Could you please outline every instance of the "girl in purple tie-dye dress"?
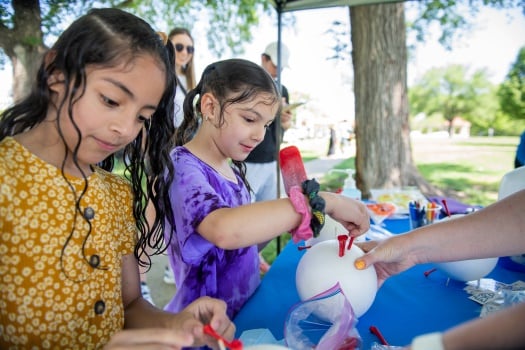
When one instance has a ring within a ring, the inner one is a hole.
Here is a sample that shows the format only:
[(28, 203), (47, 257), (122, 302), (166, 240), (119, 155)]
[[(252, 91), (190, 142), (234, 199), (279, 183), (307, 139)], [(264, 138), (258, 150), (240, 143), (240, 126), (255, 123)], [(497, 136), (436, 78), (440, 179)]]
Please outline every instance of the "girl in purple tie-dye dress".
[[(165, 234), (169, 257), (174, 273), (177, 290), (173, 298), (166, 306), (166, 310), (177, 312), (201, 295), (223, 299), (228, 304), (228, 315), (233, 318), (260, 283), (258, 248), (279, 235), (305, 225), (305, 219), (310, 213), (299, 213), (289, 198), (250, 203), (250, 188), (245, 177), (244, 159), (263, 139), (267, 128), (274, 120), (281, 106), (281, 98), (273, 79), (258, 65), (242, 59), (231, 59), (210, 64), (204, 71), (198, 85), (187, 94), (184, 104), (184, 119), (176, 134), (177, 147), (171, 153), (175, 171), (169, 194), (174, 212), (174, 227), (168, 227)], [(354, 236), (366, 232), (369, 226), (369, 219), (364, 205), (357, 201), (332, 193), (318, 192), (326, 203), (326, 212), (344, 225)], [(307, 198), (300, 193), (299, 198), (308, 207)]]

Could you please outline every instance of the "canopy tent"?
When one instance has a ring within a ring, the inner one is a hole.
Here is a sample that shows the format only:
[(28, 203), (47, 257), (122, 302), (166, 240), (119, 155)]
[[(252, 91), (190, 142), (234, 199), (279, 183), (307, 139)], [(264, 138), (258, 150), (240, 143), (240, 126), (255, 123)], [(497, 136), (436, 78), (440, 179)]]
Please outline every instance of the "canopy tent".
[(399, 2), (399, 0), (320, 0), (286, 0), (278, 1), (270, 0), (270, 2), (273, 6), (278, 12), (289, 12), (299, 10), (313, 9), (320, 8), (343, 6), (352, 6), (365, 5), (377, 3), (388, 2)]

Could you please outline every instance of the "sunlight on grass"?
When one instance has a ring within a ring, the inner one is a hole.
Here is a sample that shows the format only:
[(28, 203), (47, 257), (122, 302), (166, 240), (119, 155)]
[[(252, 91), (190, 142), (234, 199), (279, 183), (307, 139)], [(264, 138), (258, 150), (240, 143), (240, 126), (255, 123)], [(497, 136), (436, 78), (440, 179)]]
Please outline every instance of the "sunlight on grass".
[(443, 140), (439, 146), (438, 151), (432, 150), (432, 142), (419, 140), (412, 141), (415, 150), (414, 155), (416, 165), (422, 176), (434, 186), (440, 189), (452, 191), (457, 199), (463, 202), (485, 206), (490, 204), (497, 200), (497, 194), (500, 181), (504, 174), (513, 169), (513, 163), (518, 139), (514, 137), (472, 137), (468, 139), (451, 139)]

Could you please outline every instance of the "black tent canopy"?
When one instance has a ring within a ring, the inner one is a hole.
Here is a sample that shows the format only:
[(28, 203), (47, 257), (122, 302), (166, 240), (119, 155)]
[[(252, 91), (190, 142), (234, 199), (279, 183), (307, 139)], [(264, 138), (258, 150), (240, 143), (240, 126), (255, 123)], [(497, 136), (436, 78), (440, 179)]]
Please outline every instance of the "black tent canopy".
[(271, 3), (276, 10), (282, 12), (289, 12), (299, 10), (313, 9), (320, 8), (332, 7), (345, 6), (352, 6), (365, 5), (377, 3), (388, 2), (399, 2), (399, 0), (320, 0), (270, 0)]

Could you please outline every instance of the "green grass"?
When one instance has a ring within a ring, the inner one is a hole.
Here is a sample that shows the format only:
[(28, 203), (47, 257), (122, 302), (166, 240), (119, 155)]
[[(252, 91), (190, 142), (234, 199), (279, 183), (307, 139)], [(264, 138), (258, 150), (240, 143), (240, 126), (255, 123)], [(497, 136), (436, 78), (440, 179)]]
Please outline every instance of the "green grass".
[[(439, 148), (434, 151), (428, 151), (430, 142), (423, 143), (424, 150), (420, 152), (414, 152), (415, 163), (422, 176), (434, 186), (445, 191), (458, 200), (468, 203), (486, 206), (496, 201), (500, 181), (504, 174), (513, 169), (513, 165), (518, 138), (514, 137), (474, 137), (464, 140), (446, 140), (443, 145), (435, 145)], [(440, 147), (444, 149), (439, 152)]]
[(116, 160), (112, 172), (122, 176), (124, 176), (125, 166), (123, 161), (119, 160)]
[[(416, 166), (421, 174), (430, 184), (462, 202), (485, 206), (496, 201), (500, 181), (504, 174), (513, 169), (513, 163), (518, 139), (514, 137), (472, 137), (468, 139), (418, 139), (412, 140), (414, 158)], [(320, 179), (323, 189), (332, 190), (339, 188), (345, 179), (341, 172), (330, 172)], [(333, 169), (354, 169), (355, 158), (351, 157), (338, 163)]]

